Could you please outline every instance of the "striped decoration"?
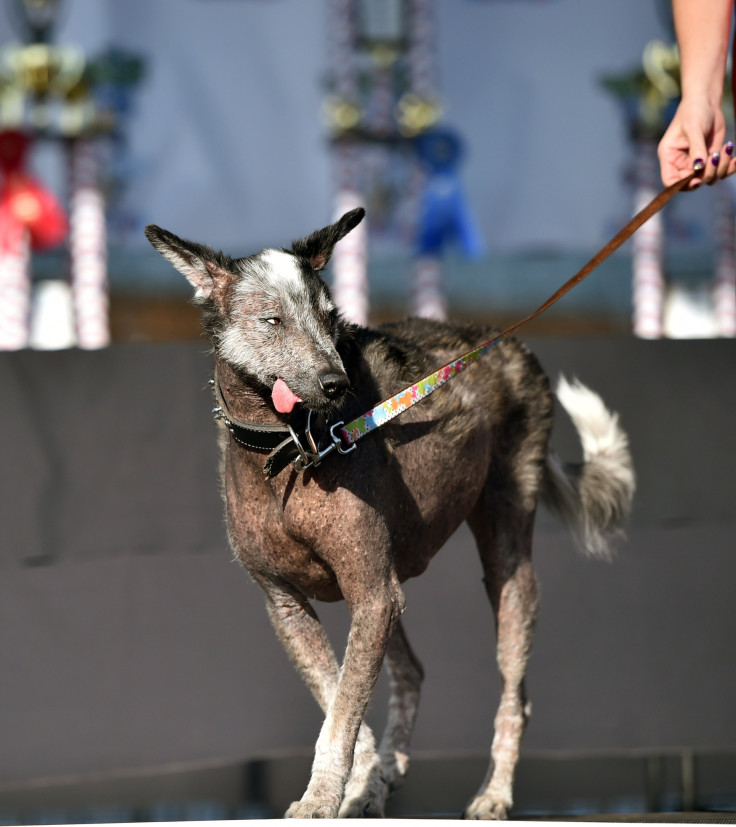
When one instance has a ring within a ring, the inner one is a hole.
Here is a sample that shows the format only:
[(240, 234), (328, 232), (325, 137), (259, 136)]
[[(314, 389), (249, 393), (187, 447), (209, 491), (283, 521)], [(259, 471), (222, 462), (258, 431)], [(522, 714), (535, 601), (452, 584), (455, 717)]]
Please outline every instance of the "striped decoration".
[(717, 252), (714, 292), (714, 299), (716, 323), (719, 335), (723, 337), (736, 337), (736, 220), (730, 190), (727, 185), (721, 184), (715, 188), (717, 202), (716, 206), (715, 229)]
[[(336, 245), (332, 258), (333, 297), (342, 314), (347, 320), (360, 325), (367, 325), (369, 306), (367, 271), (367, 222), (363, 221)], [(356, 79), (357, 68), (354, 47), (355, 36), (352, 12), (352, 0), (331, 0), (329, 26), (332, 41), (331, 47), (336, 83), (335, 93), (339, 99), (349, 102), (355, 102), (357, 98)], [(364, 200), (360, 185), (361, 165), (359, 148), (350, 142), (333, 142), (332, 150), (336, 181), (334, 214), (336, 218), (359, 206), (364, 206)]]
[[(419, 98), (429, 101), (436, 97), (437, 77), (435, 46), (436, 39), (433, 0), (410, 0), (410, 42), (408, 56), (411, 81), (411, 92)], [(439, 256), (419, 255), (414, 262), (410, 293), (410, 313), (416, 316), (444, 321), (447, 317), (447, 302), (443, 286), (442, 263)], [(417, 191), (413, 194), (417, 202), (414, 210), (416, 223), (420, 211), (418, 204), (427, 175), (417, 162)]]
[(410, 313), (415, 316), (443, 321), (447, 318), (447, 305), (443, 285), (441, 260), (438, 256), (428, 255), (420, 255), (415, 259), (412, 277), (412, 284)]
[[(365, 219), (337, 244), (332, 257), (333, 297), (343, 316), (349, 321), (363, 326), (367, 325), (369, 310), (369, 294), (367, 272), (368, 238), (367, 222)], [(336, 161), (338, 168), (339, 186), (335, 198), (335, 220), (350, 210), (364, 205), (364, 198), (355, 185), (358, 174), (358, 149), (352, 145), (341, 144), (335, 147)]]
[(30, 239), (28, 231), (21, 223), (7, 227), (3, 247), (0, 251), (0, 350), (4, 351), (19, 350), (27, 347), (29, 342), (31, 294), (30, 253)]
[[(642, 338), (651, 339), (661, 338), (663, 333), (663, 314), (665, 291), (665, 279), (663, 261), (663, 223), (661, 214), (656, 214), (645, 223), (633, 237), (633, 326), (635, 335)], [(636, 145), (635, 179), (636, 183), (634, 213), (638, 213), (658, 192), (657, 180), (659, 167), (656, 152), (656, 146), (653, 142), (639, 141)]]
[(436, 96), (437, 78), (435, 48), (435, 24), (433, 12), (433, 0), (409, 0), (410, 12), (410, 39), (408, 57), (411, 76), (411, 90), (413, 94), (426, 100), (432, 100)]
[(70, 151), (70, 245), (72, 290), (77, 332), (78, 347), (85, 349), (98, 349), (110, 344), (108, 314), (107, 247), (104, 198), (99, 180), (99, 148), (93, 140), (78, 139), (72, 143)]

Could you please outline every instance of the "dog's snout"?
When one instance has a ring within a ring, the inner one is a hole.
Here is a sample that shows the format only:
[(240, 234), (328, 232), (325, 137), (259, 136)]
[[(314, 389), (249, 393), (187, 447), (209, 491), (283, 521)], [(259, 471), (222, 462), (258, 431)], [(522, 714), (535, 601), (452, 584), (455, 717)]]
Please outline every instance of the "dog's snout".
[(326, 372), (319, 376), (320, 387), (329, 399), (335, 399), (341, 396), (348, 388), (350, 383), (346, 374), (335, 372)]

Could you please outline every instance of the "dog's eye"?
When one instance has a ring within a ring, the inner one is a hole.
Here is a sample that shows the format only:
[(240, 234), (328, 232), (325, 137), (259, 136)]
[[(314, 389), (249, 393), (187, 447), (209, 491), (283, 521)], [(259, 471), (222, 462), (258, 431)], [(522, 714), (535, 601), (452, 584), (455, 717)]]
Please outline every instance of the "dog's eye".
[(271, 317), (264, 320), (269, 324), (275, 326), (277, 326), (281, 324), (281, 319), (277, 317)]

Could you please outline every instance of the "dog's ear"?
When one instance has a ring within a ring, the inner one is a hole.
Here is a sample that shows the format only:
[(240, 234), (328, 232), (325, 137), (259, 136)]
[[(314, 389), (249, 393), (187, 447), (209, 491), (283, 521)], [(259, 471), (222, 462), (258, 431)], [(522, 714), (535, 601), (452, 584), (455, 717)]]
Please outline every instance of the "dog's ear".
[(293, 242), (291, 252), (308, 260), (316, 271), (322, 270), (329, 261), (336, 243), (361, 222), (365, 215), (365, 210), (361, 206), (346, 213), (335, 223), (316, 231), (305, 238)]
[(186, 277), (195, 289), (195, 301), (204, 301), (214, 298), (213, 294), (222, 292), (234, 281), (238, 278), (233, 260), (209, 247), (182, 239), (170, 232), (155, 225), (148, 225), (145, 229), (145, 235), (155, 249)]

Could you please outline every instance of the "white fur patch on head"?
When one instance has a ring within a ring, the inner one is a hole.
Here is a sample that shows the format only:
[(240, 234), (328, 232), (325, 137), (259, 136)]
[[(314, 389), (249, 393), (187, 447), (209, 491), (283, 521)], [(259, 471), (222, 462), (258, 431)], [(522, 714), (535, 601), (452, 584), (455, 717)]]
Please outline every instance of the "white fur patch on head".
[[(228, 312), (218, 336), (217, 348), (227, 361), (267, 384), (279, 376), (298, 395), (307, 396), (318, 372), (328, 366), (336, 372), (342, 368), (333, 339), (333, 327), (328, 318), (335, 308), (326, 287), (319, 277), (305, 269), (305, 265), (294, 254), (274, 249), (266, 249), (257, 254), (238, 261), (239, 279), (234, 283), (228, 304)], [(278, 327), (264, 324), (272, 318), (280, 320)], [(301, 358), (295, 361), (294, 352), (299, 352)]]
[(291, 254), (273, 249), (265, 249), (259, 256), (262, 263), (268, 270), (268, 279), (289, 288), (300, 288), (303, 284), (303, 277), (295, 257)]

